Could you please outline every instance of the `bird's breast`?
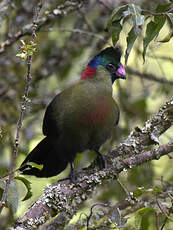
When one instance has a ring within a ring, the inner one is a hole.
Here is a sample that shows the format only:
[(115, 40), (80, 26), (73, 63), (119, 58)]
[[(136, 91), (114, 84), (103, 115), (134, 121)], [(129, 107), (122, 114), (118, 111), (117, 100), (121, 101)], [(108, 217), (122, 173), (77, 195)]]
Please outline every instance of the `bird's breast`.
[(86, 109), (86, 111), (83, 117), (82, 118), (82, 123), (86, 124), (87, 125), (95, 125), (93, 126), (99, 125), (106, 122), (107, 120), (111, 119), (112, 116), (114, 111), (113, 101), (111, 100), (107, 100), (103, 98), (99, 98), (98, 100), (94, 101), (93, 102), (91, 108)]

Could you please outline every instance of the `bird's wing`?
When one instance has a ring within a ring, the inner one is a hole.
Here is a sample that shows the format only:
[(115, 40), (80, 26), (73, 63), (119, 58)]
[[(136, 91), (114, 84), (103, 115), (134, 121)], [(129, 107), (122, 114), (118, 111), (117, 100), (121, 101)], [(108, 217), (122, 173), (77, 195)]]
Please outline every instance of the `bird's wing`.
[(56, 121), (55, 119), (57, 118), (55, 115), (56, 111), (58, 111), (58, 109), (61, 99), (60, 100), (61, 96), (61, 92), (60, 94), (56, 95), (56, 97), (51, 101), (46, 110), (43, 121), (43, 128), (42, 126), (43, 134), (46, 136), (58, 136), (59, 134), (59, 129), (58, 131), (57, 126), (55, 129)]
[(55, 97), (50, 103), (47, 108), (44, 116), (43, 123), (42, 131), (45, 136), (54, 136), (58, 137), (61, 133), (62, 131), (61, 122), (63, 119), (64, 114), (64, 110), (68, 109), (69, 106), (71, 102), (71, 96), (74, 90), (74, 88), (78, 88), (76, 86), (80, 87), (81, 82), (75, 82), (66, 88), (61, 92), (57, 95)]
[(116, 102), (115, 103), (115, 113), (117, 116), (116, 121), (116, 125), (118, 125), (120, 117), (120, 111), (118, 106)]

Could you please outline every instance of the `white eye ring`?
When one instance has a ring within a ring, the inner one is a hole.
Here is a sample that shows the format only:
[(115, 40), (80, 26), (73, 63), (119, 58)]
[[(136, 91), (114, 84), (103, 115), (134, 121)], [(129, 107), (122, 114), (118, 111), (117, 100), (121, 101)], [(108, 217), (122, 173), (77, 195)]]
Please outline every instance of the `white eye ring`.
[(114, 65), (110, 63), (110, 65), (109, 63), (106, 67), (108, 68), (106, 69), (113, 70), (115, 69), (115, 66)]

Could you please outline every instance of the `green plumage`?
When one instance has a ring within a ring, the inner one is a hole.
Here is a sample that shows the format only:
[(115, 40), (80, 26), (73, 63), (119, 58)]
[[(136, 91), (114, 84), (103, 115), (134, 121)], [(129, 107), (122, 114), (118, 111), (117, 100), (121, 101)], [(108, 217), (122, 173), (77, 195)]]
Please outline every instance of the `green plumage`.
[[(100, 156), (102, 155), (98, 152), (101, 145), (109, 138), (119, 119), (119, 110), (117, 105), (112, 96), (112, 82), (111, 77), (114, 73), (117, 78), (121, 78), (120, 76), (116, 76), (116, 72), (118, 68), (113, 73), (112, 66), (111, 68), (111, 72), (100, 63), (97, 68), (97, 70), (92, 77), (89, 77), (83, 80), (79, 80), (76, 84), (72, 85), (56, 96), (48, 106), (45, 115), (43, 122), (43, 133), (46, 137), (37, 145), (27, 157), (23, 163), (21, 169), (24, 174), (35, 175), (39, 177), (47, 177), (56, 175), (65, 169), (68, 163), (71, 163), (72, 173), (73, 175), (73, 169), (72, 164), (77, 153), (83, 152), (88, 149), (96, 151)], [(28, 162), (34, 162), (38, 164), (43, 164), (43, 169), (41, 170), (34, 168), (23, 166)], [(94, 70), (93, 66), (88, 69)], [(112, 60), (110, 56), (108, 60)]]
[[(112, 97), (112, 88), (111, 79), (102, 67), (99, 67), (99, 70), (94, 79), (88, 79), (81, 81), (74, 85), (68, 88), (58, 95), (57, 95), (48, 107), (44, 118), (43, 125), (43, 134), (47, 136), (51, 136), (63, 134), (63, 136), (61, 144), (64, 145), (69, 146), (69, 149), (74, 149), (74, 151), (81, 152), (87, 149), (98, 149), (103, 142), (110, 136), (110, 131), (114, 128), (119, 116), (118, 108), (115, 102)], [(103, 117), (104, 113), (106, 115)]]

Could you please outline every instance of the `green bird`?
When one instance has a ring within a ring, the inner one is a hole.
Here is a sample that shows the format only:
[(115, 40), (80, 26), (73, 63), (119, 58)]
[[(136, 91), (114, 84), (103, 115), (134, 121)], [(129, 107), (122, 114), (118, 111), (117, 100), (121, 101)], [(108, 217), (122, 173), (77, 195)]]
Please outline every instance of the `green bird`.
[[(81, 153), (87, 150), (93, 150), (97, 153), (103, 167), (105, 167), (105, 161), (103, 156), (99, 151), (101, 146), (110, 136), (113, 130), (118, 123), (119, 119), (119, 109), (112, 96), (112, 85), (116, 79), (126, 79), (125, 70), (120, 61), (121, 55), (120, 48), (108, 47), (91, 59), (78, 82), (67, 88), (59, 94), (51, 101), (46, 110), (43, 122), (43, 133), (45, 137), (29, 154), (21, 165), (20, 169), (24, 175), (34, 175), (38, 177), (52, 177), (62, 172), (67, 166), (69, 162), (71, 166), (70, 178), (73, 182), (76, 178), (76, 174), (73, 163), (77, 153)], [(26, 164), (29, 162), (33, 162), (44, 166), (41, 170)]]

